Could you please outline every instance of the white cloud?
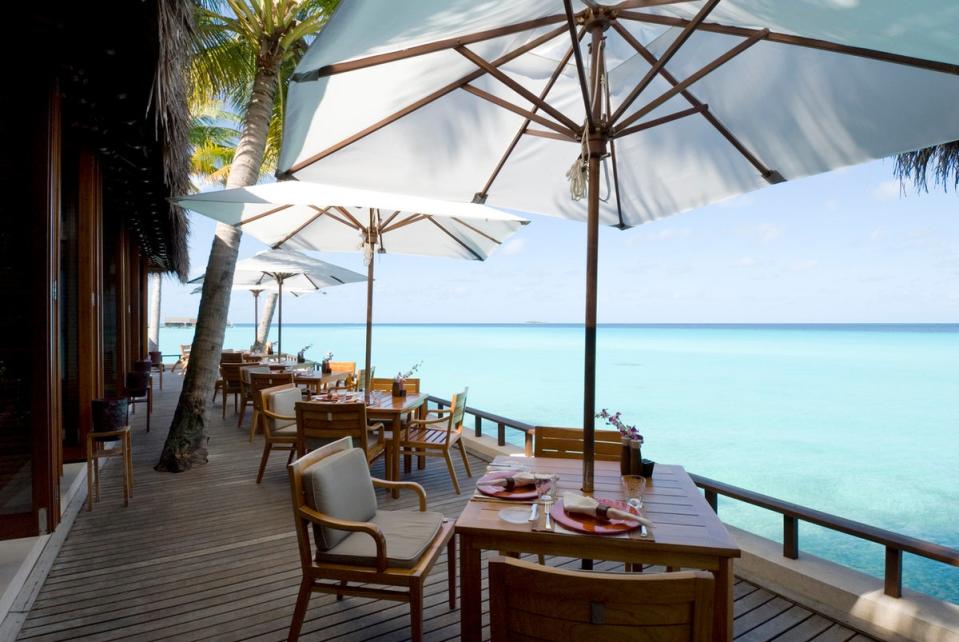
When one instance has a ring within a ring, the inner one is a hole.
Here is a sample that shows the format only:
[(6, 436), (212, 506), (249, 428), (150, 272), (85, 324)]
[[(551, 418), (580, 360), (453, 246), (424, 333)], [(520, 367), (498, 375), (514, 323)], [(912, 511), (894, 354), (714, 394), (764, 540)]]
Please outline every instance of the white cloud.
[(508, 241), (502, 248), (501, 253), (508, 256), (514, 256), (520, 254), (525, 248), (526, 244), (526, 240), (522, 238), (515, 238)]
[(900, 182), (894, 179), (882, 182), (877, 186), (873, 192), (873, 197), (879, 200), (887, 201), (897, 199), (900, 195)]

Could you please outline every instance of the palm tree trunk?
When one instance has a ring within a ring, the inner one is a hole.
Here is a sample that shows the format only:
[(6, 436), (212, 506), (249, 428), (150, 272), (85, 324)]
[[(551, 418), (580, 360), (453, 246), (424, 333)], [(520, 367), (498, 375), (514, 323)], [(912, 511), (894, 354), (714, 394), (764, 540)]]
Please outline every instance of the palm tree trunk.
[(258, 321), (256, 335), (256, 349), (261, 352), (268, 338), (277, 301), (277, 292), (268, 292), (263, 304)]
[(162, 275), (158, 273), (151, 274), (152, 288), (150, 292), (150, 304), (148, 326), (148, 346), (150, 351), (159, 351), (159, 329), (161, 305)]
[[(237, 228), (221, 223), (217, 226), (206, 270), (189, 364), (178, 403), (156, 471), (182, 472), (196, 463), (207, 463), (205, 426), (207, 402), (211, 397), (218, 373), (236, 260), (242, 232)], [(281, 58), (275, 53), (276, 43), (262, 43), (251, 96), (244, 116), (241, 136), (238, 143), (226, 187), (230, 188), (252, 185), (257, 182), (266, 144), (268, 129), (278, 83)]]

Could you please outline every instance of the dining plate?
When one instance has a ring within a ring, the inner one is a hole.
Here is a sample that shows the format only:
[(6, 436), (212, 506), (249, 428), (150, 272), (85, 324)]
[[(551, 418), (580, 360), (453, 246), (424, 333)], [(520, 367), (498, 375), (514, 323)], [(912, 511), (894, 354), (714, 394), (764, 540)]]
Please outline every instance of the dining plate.
[[(610, 520), (600, 520), (595, 517), (576, 513), (570, 514), (565, 511), (561, 497), (555, 502), (551, 508), (550, 514), (556, 522), (567, 529), (583, 533), (605, 535), (611, 535), (623, 533), (635, 530), (640, 527), (640, 521), (614, 519)], [(600, 498), (599, 503), (635, 514), (638, 514), (635, 508), (628, 505), (623, 501)]]
[(482, 482), (497, 479), (502, 479), (512, 477), (516, 471), (502, 470), (500, 471), (492, 471), (487, 473), (477, 481), (477, 488), (482, 494), (508, 500), (527, 501), (531, 499), (536, 499), (538, 496), (535, 486), (523, 486), (509, 491), (499, 486), (484, 486)]
[(507, 522), (515, 524), (523, 524), (528, 522), (530, 510), (523, 508), (507, 508), (499, 511), (498, 514), (499, 518)]

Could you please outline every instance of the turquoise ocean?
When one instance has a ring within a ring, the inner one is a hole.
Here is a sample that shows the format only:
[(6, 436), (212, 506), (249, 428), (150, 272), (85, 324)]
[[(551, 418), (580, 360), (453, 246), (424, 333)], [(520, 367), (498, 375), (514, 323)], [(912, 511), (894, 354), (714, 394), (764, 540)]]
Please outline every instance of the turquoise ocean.
[[(806, 506), (959, 549), (959, 325), (605, 325), (598, 330), (597, 406), (621, 411), (627, 423), (636, 423), (645, 438), (644, 456), (660, 462), (681, 464), (689, 471)], [(534, 424), (581, 426), (583, 330), (579, 325), (521, 325), (377, 325), (374, 330), (373, 359), (377, 376), (391, 376), (422, 361), (418, 373), (427, 392), (444, 397), (468, 385), (470, 406)], [(283, 351), (290, 353), (309, 345), (305, 356), (316, 359), (330, 350), (336, 360), (363, 361), (364, 326), (287, 324), (283, 329)], [(801, 523), (799, 549), (881, 577), (884, 551), (881, 546)], [(904, 585), (959, 604), (959, 569), (904, 554)], [(724, 521), (778, 541), (783, 537), (781, 516), (721, 498), (718, 512)], [(192, 339), (193, 329), (160, 328), (161, 350), (171, 356)], [(247, 324), (227, 328), (225, 347), (248, 348), (254, 329)], [(523, 436), (508, 430), (509, 440), (521, 445)]]

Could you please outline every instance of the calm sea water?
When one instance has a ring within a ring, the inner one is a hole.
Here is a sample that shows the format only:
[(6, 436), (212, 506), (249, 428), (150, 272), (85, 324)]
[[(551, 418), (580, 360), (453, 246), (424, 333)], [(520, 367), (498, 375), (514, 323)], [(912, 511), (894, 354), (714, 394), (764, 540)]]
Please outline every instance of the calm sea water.
[[(644, 455), (659, 462), (680, 463), (695, 473), (870, 524), (959, 549), (959, 326), (604, 326), (598, 331), (598, 406), (622, 411), (627, 423), (636, 423), (645, 437)], [(419, 373), (428, 392), (444, 397), (469, 385), (469, 405), (534, 424), (581, 426), (582, 329), (574, 325), (377, 325), (374, 331), (374, 362), (378, 376), (390, 376), (422, 360)], [(364, 327), (357, 325), (286, 325), (282, 336), (286, 353), (310, 345), (306, 356), (316, 358), (331, 350), (337, 360), (363, 361)], [(800, 530), (800, 549), (881, 577), (883, 547), (802, 523)], [(905, 554), (905, 586), (959, 603), (959, 570)], [(720, 515), (725, 521), (781, 542), (781, 516), (721, 498)], [(165, 354), (177, 354), (179, 344), (192, 341), (192, 329), (161, 329), (161, 348)], [(252, 343), (252, 325), (229, 327), (225, 346), (243, 348)]]

